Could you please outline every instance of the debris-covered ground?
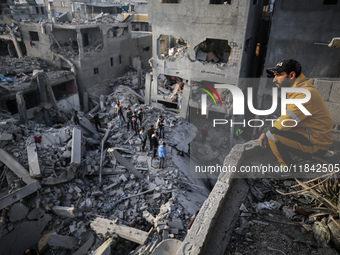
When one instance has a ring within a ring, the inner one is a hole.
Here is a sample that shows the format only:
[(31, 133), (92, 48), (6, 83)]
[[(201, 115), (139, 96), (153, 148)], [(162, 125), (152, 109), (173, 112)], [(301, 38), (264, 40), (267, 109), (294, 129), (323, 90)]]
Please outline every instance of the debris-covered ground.
[[(5, 156), (0, 164), (1, 172), (0, 179), (1, 197), (0, 204), (2, 208), (0, 236), (0, 245), (5, 254), (20, 254), (27, 248), (39, 249), (42, 254), (90, 254), (96, 250), (111, 247), (113, 254), (127, 254), (137, 248), (139, 254), (150, 254), (161, 240), (171, 238), (183, 240), (190, 218), (201, 205), (209, 193), (204, 182), (190, 178), (188, 163), (188, 145), (194, 137), (190, 132), (190, 124), (170, 111), (165, 111), (160, 107), (138, 105), (138, 94), (125, 92), (118, 88), (115, 94), (110, 95), (102, 107), (88, 115), (89, 120), (80, 113), (80, 125), (76, 126), (71, 122), (50, 127), (32, 122), (24, 124), (14, 119), (1, 118), (0, 127), (1, 154)], [(120, 100), (125, 107), (130, 107), (134, 110), (144, 108), (144, 125), (147, 129), (151, 124), (155, 124), (160, 114), (166, 119), (165, 138), (168, 157), (165, 169), (158, 169), (158, 159), (152, 159), (152, 153), (148, 151), (149, 141), (147, 141), (147, 151), (141, 151), (141, 142), (131, 129), (127, 132), (126, 123), (120, 128), (118, 119), (112, 110), (113, 100)], [(98, 133), (90, 120), (96, 112), (100, 115), (102, 126)], [(40, 174), (37, 168), (32, 169), (33, 164), (39, 164)], [(133, 171), (141, 173), (143, 177), (139, 179)]]
[[(226, 250), (225, 255), (269, 254), (306, 254), (325, 255), (323, 254), (335, 255), (339, 253), (335, 250), (340, 248), (338, 239), (340, 231), (338, 216), (333, 214), (329, 209), (310, 196), (304, 195), (316, 189), (326, 190), (329, 186), (336, 195), (339, 188), (337, 179), (330, 180), (322, 186), (320, 181), (315, 178), (297, 179), (309, 185), (312, 189), (306, 189), (306, 193), (299, 189), (299, 183), (291, 176), (286, 178), (272, 179), (247, 179), (250, 189), (250, 191), (247, 198), (240, 208), (240, 215), (237, 226), (234, 230), (231, 240)], [(255, 160), (259, 162), (266, 162), (271, 158), (265, 154)], [(339, 143), (335, 142), (331, 148), (334, 152), (340, 149)], [(244, 164), (256, 165), (258, 162), (251, 162), (252, 159), (248, 159)], [(276, 160), (272, 155), (271, 164), (276, 165)], [(311, 179), (320, 185), (314, 185)], [(323, 196), (328, 200), (329, 196)]]

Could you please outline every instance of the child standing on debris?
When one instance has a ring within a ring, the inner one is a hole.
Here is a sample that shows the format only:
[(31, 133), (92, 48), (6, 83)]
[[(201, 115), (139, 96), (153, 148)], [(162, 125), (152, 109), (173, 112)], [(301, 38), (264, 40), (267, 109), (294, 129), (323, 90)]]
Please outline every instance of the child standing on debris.
[(142, 145), (141, 150), (144, 151), (145, 151), (145, 147), (147, 138), (147, 133), (144, 127), (142, 127), (139, 135), (141, 140), (142, 140)]
[(154, 127), (155, 126), (151, 125), (147, 132), (148, 137), (150, 142), (150, 152), (153, 148), (153, 145), (152, 136), (154, 133)]
[(78, 111), (75, 111), (73, 116), (73, 120), (75, 124), (75, 125), (79, 125), (80, 124), (78, 115)]
[(168, 160), (167, 159), (166, 152), (165, 146), (166, 148), (166, 144), (164, 141), (163, 144), (159, 146), (158, 151), (158, 155), (160, 159), (160, 164), (159, 162), (158, 168), (160, 168), (164, 169), (165, 167), (164, 161)]
[(159, 145), (157, 131), (155, 130), (153, 135), (152, 136), (153, 153), (153, 159), (156, 159), (156, 155), (158, 146)]
[(164, 140), (164, 132), (165, 120), (162, 115), (161, 115), (157, 121), (156, 126), (159, 128), (160, 138), (163, 138)]

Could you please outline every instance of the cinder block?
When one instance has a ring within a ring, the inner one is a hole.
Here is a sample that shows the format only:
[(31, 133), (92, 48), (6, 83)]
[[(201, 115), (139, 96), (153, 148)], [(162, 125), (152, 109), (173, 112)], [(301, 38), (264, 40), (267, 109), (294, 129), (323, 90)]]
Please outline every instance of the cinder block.
[(340, 103), (340, 83), (339, 81), (337, 82), (333, 82), (333, 84), (330, 95), (329, 101), (334, 102)]
[(330, 97), (330, 94), (333, 82), (331, 81), (320, 80), (316, 80), (315, 83), (316, 88), (321, 95), (324, 101), (328, 101)]
[(340, 115), (339, 113), (340, 103), (328, 102), (326, 102), (326, 104), (328, 108), (329, 112), (334, 124), (337, 125), (339, 125), (340, 123)]

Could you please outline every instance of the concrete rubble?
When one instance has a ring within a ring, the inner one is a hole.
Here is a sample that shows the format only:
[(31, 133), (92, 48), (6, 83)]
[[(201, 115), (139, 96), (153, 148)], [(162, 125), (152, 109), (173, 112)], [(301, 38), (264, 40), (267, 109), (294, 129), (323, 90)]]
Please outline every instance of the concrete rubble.
[[(37, 225), (35, 236), (26, 241), (18, 240), (13, 254), (21, 253), (24, 248), (34, 246), (43, 254), (108, 254), (119, 251), (122, 255), (134, 250), (136, 254), (151, 254), (162, 241), (174, 239), (183, 240), (191, 216), (198, 210), (209, 193), (209, 188), (197, 188), (206, 185), (199, 180), (191, 179), (188, 167), (182, 167), (189, 149), (188, 145), (195, 137), (189, 134), (195, 127), (179, 117), (176, 113), (160, 107), (141, 105), (141, 96), (128, 87), (120, 86), (111, 95), (105, 96), (102, 107), (95, 107), (89, 115), (79, 112), (80, 125), (75, 127), (70, 120), (63, 125), (46, 126), (32, 121), (25, 123), (10, 117), (0, 116), (1, 157), (0, 164), (0, 182), (2, 217), (0, 233), (0, 245), (9, 246), (1, 240), (8, 240), (19, 229), (25, 233), (32, 224)], [(152, 151), (142, 152), (140, 148), (141, 144), (139, 137), (133, 135), (134, 131), (126, 132), (126, 124), (121, 128), (112, 106), (119, 100), (126, 110), (129, 106), (134, 112), (142, 108), (144, 113), (144, 125), (147, 129), (151, 124), (155, 124), (159, 116), (163, 114), (168, 124), (165, 130), (165, 140), (169, 145), (167, 149), (168, 158), (165, 169), (158, 169), (158, 159), (152, 159)], [(94, 114), (99, 114), (102, 127), (98, 133), (91, 122)], [(17, 199), (6, 197), (16, 194)], [(100, 143), (104, 144), (103, 150)]]

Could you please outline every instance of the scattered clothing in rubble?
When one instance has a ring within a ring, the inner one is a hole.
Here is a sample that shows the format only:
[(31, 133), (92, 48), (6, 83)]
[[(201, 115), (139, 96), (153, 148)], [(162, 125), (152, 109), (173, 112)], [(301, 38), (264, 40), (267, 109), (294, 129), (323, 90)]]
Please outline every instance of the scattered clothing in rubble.
[(3, 82), (13, 82), (13, 80), (11, 78), (7, 77), (3, 76), (5, 75), (0, 74), (0, 80)]

